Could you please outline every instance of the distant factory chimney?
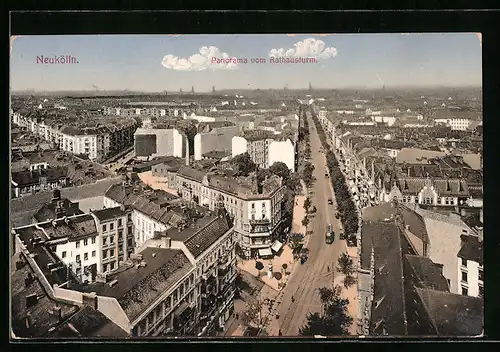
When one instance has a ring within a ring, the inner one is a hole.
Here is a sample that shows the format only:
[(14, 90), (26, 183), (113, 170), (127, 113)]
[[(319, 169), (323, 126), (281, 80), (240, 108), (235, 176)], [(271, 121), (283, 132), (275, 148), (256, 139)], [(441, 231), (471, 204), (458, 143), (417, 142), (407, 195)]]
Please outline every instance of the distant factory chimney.
[(194, 86), (192, 86), (191, 91), (192, 95), (193, 94), (195, 93), (194, 88)]
[(216, 86), (212, 86), (212, 93), (215, 93), (216, 92), (215, 87)]
[(189, 151), (190, 153), (189, 146), (189, 139), (187, 135), (185, 135), (185, 148), (186, 152), (185, 159), (185, 165), (188, 166), (189, 166), (189, 161), (190, 163), (189, 156)]
[(180, 93), (183, 93), (183, 91), (181, 87), (180, 89)]
[(311, 92), (313, 88), (312, 87), (311, 83), (309, 81), (309, 91)]

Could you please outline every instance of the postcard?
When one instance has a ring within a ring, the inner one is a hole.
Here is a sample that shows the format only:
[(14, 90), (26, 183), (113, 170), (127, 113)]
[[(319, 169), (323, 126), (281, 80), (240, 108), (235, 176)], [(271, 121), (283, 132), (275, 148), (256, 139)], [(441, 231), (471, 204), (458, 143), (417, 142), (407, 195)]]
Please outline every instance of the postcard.
[(475, 337), (483, 335), (484, 301), (483, 245), (483, 155), (481, 34), (471, 33), (201, 35), (56, 35), (11, 37), (10, 91), (11, 194), (10, 205), (11, 234), (10, 319), (12, 341), (55, 340), (226, 338), (249, 337), (284, 339), (295, 336), (334, 339), (380, 336), (397, 337)]

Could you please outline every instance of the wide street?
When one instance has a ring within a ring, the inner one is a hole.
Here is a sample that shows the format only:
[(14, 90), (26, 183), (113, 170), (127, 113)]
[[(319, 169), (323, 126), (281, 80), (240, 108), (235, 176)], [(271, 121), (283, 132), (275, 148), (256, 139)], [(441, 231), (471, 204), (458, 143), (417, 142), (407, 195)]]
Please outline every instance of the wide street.
[[(321, 306), (318, 289), (322, 287), (332, 287), (333, 277), (339, 255), (346, 250), (346, 242), (339, 239), (340, 221), (335, 218), (335, 198), (330, 185), (330, 179), (325, 177), (326, 165), (325, 154), (320, 152), (321, 144), (319, 137), (310, 114), (308, 112), (308, 120), (310, 128), (311, 154), (312, 161), (315, 167), (314, 173), (315, 181), (310, 196), (312, 204), (316, 206), (317, 210), (309, 225), (309, 229), (313, 232), (308, 244), (309, 258), (303, 265), (297, 265), (282, 292), (281, 302), (279, 310), (279, 328), (283, 336), (295, 336), (299, 334), (299, 330), (306, 322), (306, 318), (309, 312), (320, 312)], [(335, 242), (329, 245), (325, 243), (325, 236), (326, 226), (331, 223), (335, 232)], [(328, 205), (328, 198), (332, 198), (334, 205)], [(277, 335), (274, 330), (271, 335)], [(291, 301), (294, 296), (294, 302)]]

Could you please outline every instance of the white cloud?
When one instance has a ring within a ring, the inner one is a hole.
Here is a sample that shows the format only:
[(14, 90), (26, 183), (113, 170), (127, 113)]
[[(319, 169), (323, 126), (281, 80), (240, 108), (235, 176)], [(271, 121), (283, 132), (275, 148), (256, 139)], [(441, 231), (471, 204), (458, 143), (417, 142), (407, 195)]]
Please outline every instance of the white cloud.
[(295, 43), (293, 48), (286, 49), (282, 48), (276, 49), (271, 49), (269, 53), (269, 57), (304, 57), (320, 59), (329, 59), (334, 57), (338, 54), (336, 48), (332, 47), (326, 47), (325, 42), (313, 38), (309, 38), (302, 41)]
[[(172, 69), (179, 71), (201, 71), (209, 68), (213, 70), (222, 69), (234, 69), (238, 67), (236, 60), (232, 60), (230, 56), (226, 53), (221, 52), (217, 47), (213, 46), (207, 47), (205, 46), (199, 49), (199, 53), (194, 54), (187, 58), (182, 58), (170, 54), (163, 57), (162, 64), (165, 68)], [(213, 59), (218, 59), (218, 63)]]

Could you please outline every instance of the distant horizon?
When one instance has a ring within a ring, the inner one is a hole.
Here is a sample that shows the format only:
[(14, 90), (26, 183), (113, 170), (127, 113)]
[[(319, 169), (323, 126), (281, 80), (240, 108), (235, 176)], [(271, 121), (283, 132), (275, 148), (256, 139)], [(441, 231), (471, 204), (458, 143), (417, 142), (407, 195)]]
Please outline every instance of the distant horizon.
[[(388, 91), (396, 89), (410, 90), (431, 89), (448, 89), (452, 90), (461, 89), (482, 89), (482, 85), (444, 86), (436, 85), (416, 86), (391, 86), (383, 88), (348, 86), (343, 87), (321, 88), (312, 88), (312, 93), (316, 92), (338, 90), (338, 91), (347, 90), (383, 91), (384, 90)], [(175, 91), (152, 91), (140, 90), (118, 89), (99, 90), (85, 89), (45, 90), (35, 90), (25, 89), (23, 90), (12, 90), (10, 94), (25, 93), (66, 93), (70, 92), (79, 93), (90, 93), (94, 94), (114, 92), (144, 93), (151, 94), (164, 94), (165, 92), (169, 94), (193, 94), (191, 90)], [(303, 88), (290, 88), (286, 89), (280, 88), (222, 88), (214, 92), (210, 90), (202, 91), (194, 91), (194, 94), (210, 94), (231, 91), (267, 91), (271, 90), (276, 91), (287, 91), (291, 92), (296, 91), (309, 91), (308, 86)]]
[(75, 90), (163, 92), (189, 91), (193, 85), (196, 92), (210, 92), (215, 85), (216, 90), (261, 89), (281, 89), (296, 90), (310, 83), (314, 89), (375, 89), (385, 87), (447, 87), (482, 86), (482, 48), (476, 33), (383, 33), (375, 34), (308, 34), (202, 35), (61, 35), (21, 36), (12, 41), (10, 63), (10, 88), (14, 91), (36, 90), (49, 92)]

